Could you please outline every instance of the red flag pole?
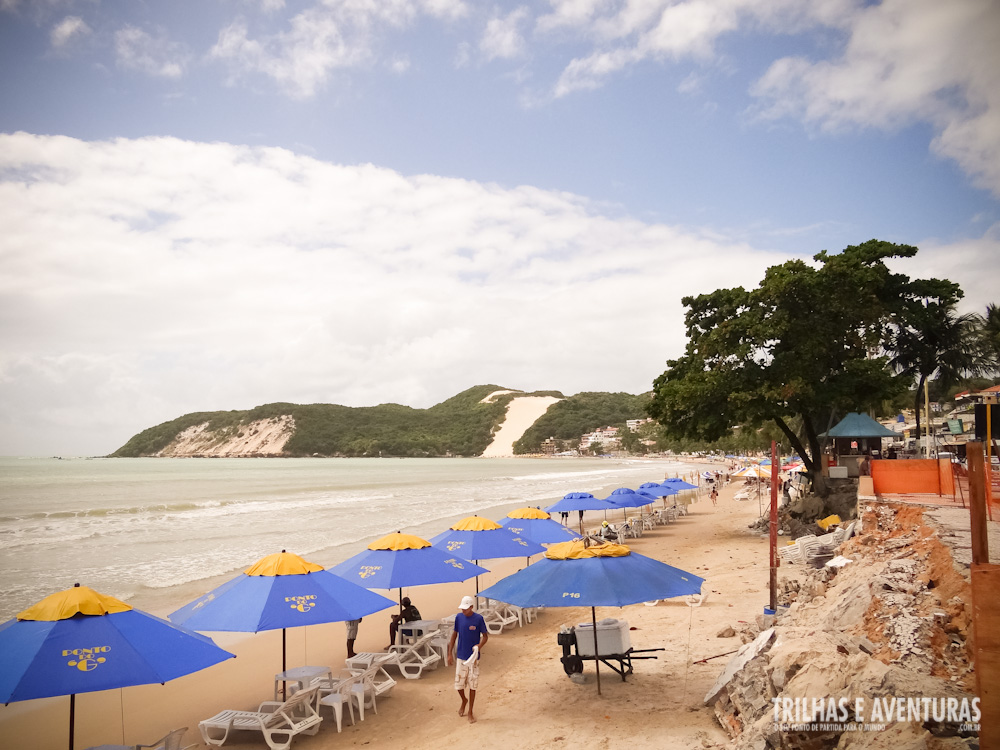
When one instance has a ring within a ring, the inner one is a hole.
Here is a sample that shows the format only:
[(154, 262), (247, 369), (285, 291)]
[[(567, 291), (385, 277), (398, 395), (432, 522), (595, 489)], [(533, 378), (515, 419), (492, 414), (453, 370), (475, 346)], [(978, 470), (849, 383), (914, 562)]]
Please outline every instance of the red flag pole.
[(771, 447), (771, 497), (769, 527), (770, 577), (770, 610), (777, 612), (777, 569), (779, 565), (777, 551), (778, 511), (777, 498), (778, 500), (777, 488), (779, 477), (779, 461), (776, 448), (776, 442), (772, 440)]

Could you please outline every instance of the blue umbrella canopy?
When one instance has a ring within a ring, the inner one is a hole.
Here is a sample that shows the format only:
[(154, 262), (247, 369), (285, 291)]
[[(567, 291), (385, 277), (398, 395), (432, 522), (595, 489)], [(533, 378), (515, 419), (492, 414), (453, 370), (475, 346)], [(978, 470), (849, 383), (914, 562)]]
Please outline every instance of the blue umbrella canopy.
[(699, 593), (704, 579), (695, 575), (632, 551), (626, 545), (604, 544), (586, 546), (583, 539), (551, 546), (541, 560), (505, 578), (481, 592), (481, 596), (524, 607), (553, 606), (618, 606)]
[(139, 610), (117, 599), (79, 585), (49, 596), (0, 626), (0, 703), (66, 695), (70, 695), (69, 748), (73, 748), (75, 694), (155, 683), (162, 683), (203, 669), (235, 656), (213, 644), (211, 639)]
[(680, 493), (680, 488), (652, 482), (648, 482), (640, 485), (639, 489), (644, 491), (657, 497), (664, 497)]
[(514, 557), (528, 557), (546, 551), (539, 543), (519, 535), (515, 532), (492, 521), (478, 516), (470, 516), (451, 526), (449, 530), (430, 539), (432, 546), (440, 550), (473, 560)]
[[(631, 551), (627, 546), (616, 544), (588, 544), (586, 539), (552, 545), (540, 561), (502, 580), (481, 592), (481, 596), (522, 607), (540, 607), (591, 606), (594, 629), (594, 653), (598, 652), (595, 606), (617, 606), (698, 593), (703, 582), (702, 578)], [(601, 693), (599, 663), (595, 662), (598, 695)]]
[(595, 497), (591, 493), (571, 492), (566, 495), (559, 501), (545, 509), (550, 513), (554, 512), (588, 510), (609, 510), (618, 509), (618, 507)]
[(629, 488), (620, 488), (615, 490), (604, 500), (615, 505), (620, 508), (635, 507), (641, 507), (652, 503), (656, 500), (652, 494), (642, 493), (636, 491)]
[(174, 622), (198, 631), (221, 631), (254, 632), (358, 619), (394, 605), (393, 601), (290, 553), (284, 552), (264, 557), (240, 575), (171, 614), (170, 619)]
[(698, 485), (691, 484), (679, 478), (669, 478), (664, 480), (661, 486), (672, 488), (677, 490), (690, 489), (698, 489)]
[(439, 550), (422, 538), (397, 532), (386, 536), (370, 544), (367, 549), (334, 567), (332, 571), (350, 581), (356, 581), (365, 588), (399, 589), (411, 586), (464, 581), (489, 571), (462, 557)]
[(575, 532), (552, 519), (549, 513), (536, 508), (527, 507), (512, 511), (500, 522), (502, 526), (509, 529), (519, 535), (530, 539), (540, 544), (550, 544), (572, 540), (580, 537)]
[(215, 645), (211, 639), (139, 610), (112, 597), (103, 595), (87, 587), (78, 586), (50, 596), (0, 626), (0, 703), (96, 691), (146, 684), (161, 683), (205, 668), (235, 656)]

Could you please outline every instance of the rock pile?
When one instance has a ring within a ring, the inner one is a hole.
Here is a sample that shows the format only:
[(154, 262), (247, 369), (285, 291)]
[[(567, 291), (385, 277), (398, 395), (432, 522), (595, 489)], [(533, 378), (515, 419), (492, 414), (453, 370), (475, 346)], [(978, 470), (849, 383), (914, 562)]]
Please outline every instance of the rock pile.
[[(779, 615), (760, 615), (754, 623), (734, 626), (744, 644), (705, 699), (733, 740), (728, 747), (739, 750), (775, 748), (968, 748), (977, 734), (962, 723), (974, 723), (974, 717), (927, 717), (926, 721), (882, 710), (892, 700), (919, 699), (956, 700), (956, 705), (970, 705), (974, 683), (967, 640), (970, 621), (968, 583), (933, 529), (922, 522), (920, 507), (870, 504), (861, 507), (862, 533), (843, 544), (839, 552), (853, 561), (844, 567), (815, 570), (791, 565), (781, 568)], [(803, 723), (801, 707), (832, 699), (834, 706)], [(856, 725), (854, 707), (860, 698), (865, 719), (884, 719), (876, 727)]]
[[(825, 531), (816, 525), (816, 521), (835, 514), (845, 521), (857, 517), (857, 480), (847, 479), (845, 480), (828, 480), (830, 492), (828, 496), (824, 498), (809, 494), (779, 507), (778, 514), (779, 534), (794, 539), (809, 534), (821, 535)], [(769, 517), (767, 512), (748, 527), (763, 534), (769, 533)]]

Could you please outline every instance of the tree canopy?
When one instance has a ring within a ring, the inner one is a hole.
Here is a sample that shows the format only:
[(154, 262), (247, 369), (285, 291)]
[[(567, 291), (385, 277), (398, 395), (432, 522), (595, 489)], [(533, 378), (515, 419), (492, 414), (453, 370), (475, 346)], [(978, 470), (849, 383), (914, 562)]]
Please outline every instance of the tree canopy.
[(769, 268), (758, 288), (747, 291), (739, 287), (683, 299), (688, 340), (683, 357), (668, 362), (667, 370), (655, 380), (649, 414), (662, 424), (669, 435), (713, 441), (728, 435), (735, 425), (756, 427), (773, 421), (818, 480), (821, 436), (844, 412), (868, 410), (897, 395), (909, 385), (891, 371), (887, 362), (895, 334), (917, 302), (949, 305), (962, 295), (955, 283), (939, 280), (911, 281), (907, 276), (889, 271), (886, 259), (913, 257), (918, 248), (873, 240), (832, 255), (824, 251), (815, 255), (813, 264), (797, 259)]

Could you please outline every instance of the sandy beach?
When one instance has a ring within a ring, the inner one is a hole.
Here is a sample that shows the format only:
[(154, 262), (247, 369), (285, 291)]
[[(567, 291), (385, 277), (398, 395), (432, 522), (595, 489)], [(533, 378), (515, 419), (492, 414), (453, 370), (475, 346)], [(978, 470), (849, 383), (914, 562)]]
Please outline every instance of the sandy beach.
[[(590, 621), (590, 608), (549, 608), (532, 623), (492, 637), (484, 653), (475, 727), (457, 715), (458, 700), (452, 686), (452, 669), (443, 666), (416, 680), (400, 679), (390, 696), (379, 701), (378, 713), (338, 734), (333, 721), (325, 721), (317, 735), (296, 738), (293, 748), (320, 750), (351, 745), (435, 747), (476, 738), (521, 747), (559, 748), (586, 736), (594, 746), (644, 748), (705, 746), (725, 743), (728, 739), (702, 700), (727, 660), (723, 658), (694, 666), (693, 661), (736, 649), (740, 639), (716, 637), (721, 628), (753, 619), (767, 602), (767, 541), (746, 528), (758, 515), (758, 503), (733, 501), (737, 483), (723, 489), (715, 508), (705, 494), (676, 523), (656, 527), (630, 544), (637, 551), (705, 577), (706, 602), (695, 608), (681, 600), (598, 610), (597, 617), (625, 618), (630, 624), (633, 648), (664, 648), (656, 660), (635, 661), (635, 673), (625, 682), (606, 669), (602, 671), (602, 696), (597, 695), (593, 662), (585, 663), (586, 684), (575, 684), (563, 673), (556, 637), (560, 625)], [(184, 743), (200, 743), (197, 722), (225, 708), (252, 709), (272, 696), (273, 676), (281, 669), (281, 632), (255, 634), (211, 634), (218, 644), (238, 654), (236, 659), (168, 683), (77, 696), (77, 749), (108, 743), (147, 743), (177, 727), (190, 727)], [(9, 747), (66, 748), (68, 697), (15, 703), (0, 709), (0, 722)], [(341, 667), (346, 654), (344, 623), (287, 630), (288, 668), (308, 664)], [(475, 581), (405, 590), (427, 619), (453, 614), (462, 595), (475, 592)], [(387, 645), (389, 610), (363, 619), (356, 649), (378, 651)], [(524, 559), (497, 563), (479, 582), (482, 589), (524, 565)], [(267, 747), (259, 734), (239, 733), (224, 746), (238, 750)], [(597, 528), (604, 513), (587, 513), (585, 527)]]

